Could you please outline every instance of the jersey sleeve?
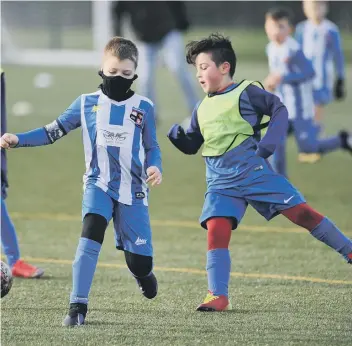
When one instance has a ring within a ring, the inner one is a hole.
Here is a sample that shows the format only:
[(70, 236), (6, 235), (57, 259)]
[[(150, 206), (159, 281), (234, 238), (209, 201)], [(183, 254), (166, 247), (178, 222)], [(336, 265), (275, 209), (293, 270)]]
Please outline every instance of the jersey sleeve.
[(201, 133), (198, 121), (197, 110), (200, 104), (200, 101), (195, 108), (192, 113), (191, 121), (189, 127), (185, 132), (182, 126), (177, 124), (173, 125), (169, 132), (167, 136), (173, 145), (182, 152), (188, 155), (196, 154), (202, 145), (204, 141), (204, 139)]
[(55, 120), (51, 123), (44, 126), (28, 132), (16, 134), (19, 139), (18, 145), (15, 147), (30, 147), (41, 146), (45, 145), (52, 144), (56, 141), (64, 136), (69, 132), (75, 129), (81, 125), (81, 97), (79, 97)]
[(312, 64), (305, 56), (302, 50), (297, 50), (289, 59), (288, 63), (290, 68), (290, 72), (283, 76), (282, 81), (283, 84), (298, 84), (310, 80), (315, 76), (315, 72), (313, 68)]
[(143, 144), (146, 155), (146, 161), (147, 167), (156, 166), (162, 173), (162, 161), (160, 148), (157, 140), (156, 129), (155, 119), (154, 112), (154, 107), (151, 105), (146, 115), (146, 117), (142, 132), (143, 140)]
[(331, 44), (333, 55), (337, 78), (342, 79), (346, 78), (345, 77), (345, 73), (344, 58), (341, 40), (340, 33), (338, 29), (336, 27), (336, 30), (331, 31), (329, 36), (331, 39)]
[(277, 96), (262, 89), (256, 86), (252, 85), (246, 89), (250, 101), (260, 120), (263, 115), (269, 116), (270, 118), (268, 129), (264, 136), (258, 144), (257, 154), (262, 157), (266, 158), (273, 154), (276, 148), (285, 138), (287, 134), (288, 122), (288, 113), (286, 108)]

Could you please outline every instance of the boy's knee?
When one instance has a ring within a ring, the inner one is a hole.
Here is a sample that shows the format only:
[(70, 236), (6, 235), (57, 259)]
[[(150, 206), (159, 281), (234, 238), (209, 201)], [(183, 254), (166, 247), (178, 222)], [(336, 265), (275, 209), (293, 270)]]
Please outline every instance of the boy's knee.
[(107, 220), (102, 215), (90, 213), (86, 215), (85, 216), (83, 222), (83, 227), (81, 236), (84, 238), (90, 239), (102, 244), (104, 239), (105, 231), (107, 227)]
[(152, 270), (153, 266), (153, 258), (154, 257), (135, 254), (125, 250), (124, 252), (127, 265), (132, 274), (136, 277), (137, 277), (141, 278), (146, 276), (149, 275)]
[(310, 231), (311, 231), (323, 220), (324, 216), (315, 210), (305, 203), (303, 203), (283, 211), (281, 213), (294, 223)]
[(208, 231), (208, 250), (211, 250), (221, 248), (228, 248), (231, 236), (232, 230), (237, 227), (237, 220), (233, 218), (217, 217), (208, 220), (206, 224)]

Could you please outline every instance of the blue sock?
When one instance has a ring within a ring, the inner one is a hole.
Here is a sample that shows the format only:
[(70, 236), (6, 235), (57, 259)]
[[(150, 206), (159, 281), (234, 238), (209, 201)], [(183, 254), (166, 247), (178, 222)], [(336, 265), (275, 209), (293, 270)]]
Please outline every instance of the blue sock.
[(7, 210), (6, 205), (3, 199), (1, 199), (1, 239), (3, 250), (7, 258), (8, 264), (11, 268), (20, 257), (20, 253), (19, 248), (18, 241), (16, 233), (15, 228), (10, 218)]
[(347, 255), (352, 254), (352, 241), (343, 234), (329, 219), (325, 217), (321, 222), (311, 233), (314, 237), (332, 248), (338, 252), (342, 255), (347, 259)]
[(98, 259), (101, 247), (101, 244), (95, 241), (85, 238), (81, 237), (78, 245), (74, 261), (72, 266), (73, 270), (73, 287), (70, 298), (70, 303), (81, 303), (88, 304), (88, 297), (89, 293), (92, 283)]
[(325, 153), (336, 150), (337, 149), (342, 147), (342, 145), (340, 136), (336, 136), (334, 137), (327, 138), (325, 139), (319, 140), (319, 147), (318, 151), (321, 153)]
[(207, 263), (206, 268), (208, 276), (208, 289), (215, 295), (223, 295), (228, 296), (228, 288), (230, 277), (231, 265), (231, 261), (230, 254), (228, 249), (221, 248), (221, 249), (208, 250), (207, 255)]

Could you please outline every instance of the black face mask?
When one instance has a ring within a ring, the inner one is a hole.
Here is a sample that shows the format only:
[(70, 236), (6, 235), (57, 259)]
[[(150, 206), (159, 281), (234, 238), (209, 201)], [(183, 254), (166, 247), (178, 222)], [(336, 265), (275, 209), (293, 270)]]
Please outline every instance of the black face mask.
[(121, 76), (107, 76), (100, 70), (98, 74), (103, 78), (103, 82), (100, 86), (103, 93), (111, 99), (119, 102), (127, 99), (133, 95), (134, 93), (130, 88), (134, 80), (135, 80), (139, 77), (136, 74), (132, 79), (128, 79)]

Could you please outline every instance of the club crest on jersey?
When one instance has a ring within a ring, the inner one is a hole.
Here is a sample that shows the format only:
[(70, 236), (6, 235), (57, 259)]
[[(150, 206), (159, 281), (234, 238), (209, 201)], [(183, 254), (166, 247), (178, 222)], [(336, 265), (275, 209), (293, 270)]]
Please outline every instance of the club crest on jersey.
[(130, 115), (130, 119), (138, 126), (141, 127), (145, 113), (145, 111), (134, 107), (133, 106), (132, 111)]

